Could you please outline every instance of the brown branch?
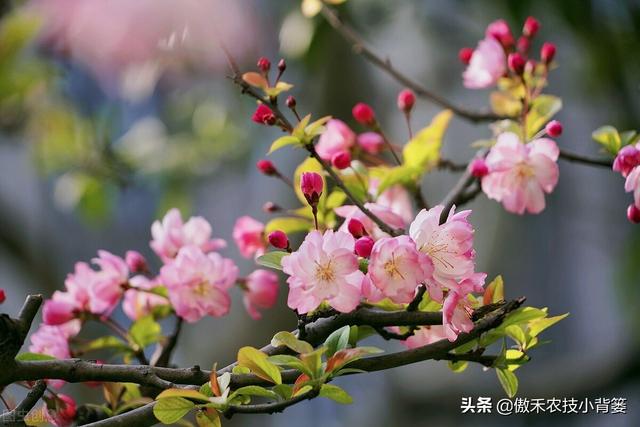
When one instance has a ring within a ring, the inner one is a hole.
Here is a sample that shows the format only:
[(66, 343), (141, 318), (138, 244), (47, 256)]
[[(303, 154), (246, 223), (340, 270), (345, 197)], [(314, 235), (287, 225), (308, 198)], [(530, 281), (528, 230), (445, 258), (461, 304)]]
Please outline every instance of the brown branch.
[(611, 168), (613, 164), (613, 161), (609, 159), (599, 158), (593, 158), (574, 153), (569, 152), (565, 150), (560, 150), (559, 158), (567, 161), (581, 163), (589, 165)]
[(474, 111), (456, 105), (429, 90), (414, 80), (408, 77), (395, 68), (388, 59), (384, 59), (372, 50), (368, 48), (360, 35), (351, 27), (342, 21), (335, 10), (327, 6), (323, 6), (321, 13), (330, 25), (346, 40), (351, 44), (355, 53), (360, 54), (371, 63), (379, 68), (388, 74), (401, 84), (411, 89), (418, 95), (454, 112), (457, 115), (472, 122), (493, 121), (507, 118), (488, 111)]
[(46, 382), (43, 380), (39, 380), (31, 389), (23, 401), (12, 410), (1, 415), (0, 416), (0, 425), (5, 426), (25, 426), (24, 419), (25, 417), (37, 403), (43, 395), (46, 390)]

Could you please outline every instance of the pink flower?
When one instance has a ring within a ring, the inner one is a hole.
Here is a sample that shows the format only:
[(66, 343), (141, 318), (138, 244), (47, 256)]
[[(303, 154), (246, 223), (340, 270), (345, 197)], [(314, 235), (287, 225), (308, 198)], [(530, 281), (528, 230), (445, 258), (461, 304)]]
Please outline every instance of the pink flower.
[(439, 225), (439, 219), (444, 208), (441, 204), (429, 210), (422, 210), (410, 225), (409, 234), (416, 244), (418, 250), (428, 255), (433, 263), (433, 282), (428, 280), (427, 285), (432, 298), (438, 301), (442, 301), (442, 287), (453, 289), (457, 287), (459, 282), (471, 276), (474, 271), (473, 228), (467, 219), (471, 212), (468, 210), (455, 213), (455, 208), (451, 209), (445, 223)]
[(156, 282), (142, 275), (132, 277), (129, 282), (133, 289), (126, 290), (123, 301), (122, 306), (124, 312), (130, 319), (134, 321), (151, 313), (154, 307), (169, 304), (168, 300), (162, 296), (142, 291), (138, 291), (133, 288), (145, 290), (150, 290), (155, 287), (159, 286)]
[(470, 313), (473, 311), (465, 294), (461, 294), (452, 290), (447, 296), (444, 301), (443, 308), (443, 326), (448, 340), (452, 342), (455, 341), (460, 333), (468, 333), (473, 329), (474, 325), (471, 319)]
[(640, 143), (633, 145), (628, 145), (621, 148), (616, 157), (613, 164), (613, 170), (619, 172), (626, 178), (629, 174), (636, 166), (640, 165)]
[[(375, 240), (389, 235), (384, 232), (367, 216), (355, 205), (344, 205), (333, 209), (338, 216), (345, 218), (344, 222), (338, 231), (344, 232), (348, 232), (348, 225), (351, 219), (356, 219), (360, 221), (369, 235)], [(363, 205), (388, 225), (393, 228), (401, 228), (405, 226), (405, 222), (402, 217), (395, 213), (390, 208), (374, 203), (366, 203)]]
[(343, 121), (336, 119), (330, 119), (326, 125), (326, 129), (321, 135), (316, 146), (316, 150), (320, 157), (327, 161), (331, 161), (336, 154), (347, 151), (355, 144), (356, 138), (355, 134)]
[(277, 119), (273, 111), (266, 104), (259, 103), (251, 118), (255, 123), (269, 125), (273, 125), (276, 123)]
[(213, 251), (225, 247), (226, 243), (223, 239), (211, 239), (212, 228), (210, 224), (202, 217), (192, 217), (184, 224), (179, 209), (173, 208), (167, 212), (162, 221), (155, 221), (152, 225), (151, 231), (153, 239), (150, 244), (151, 247), (156, 253), (165, 263), (174, 258), (182, 246), (193, 245), (197, 246), (205, 252)]
[(92, 313), (101, 314), (109, 314), (114, 309), (123, 293), (123, 285), (127, 283), (129, 274), (128, 268), (126, 262), (121, 258), (106, 251), (102, 250), (98, 252), (98, 257), (91, 261), (98, 266), (99, 270), (94, 273), (92, 284), (89, 289), (89, 308)]
[(488, 36), (478, 44), (471, 57), (469, 64), (463, 74), (464, 86), (470, 89), (480, 89), (489, 87), (495, 85), (500, 77), (506, 72), (506, 56), (502, 45), (494, 38)]
[(248, 216), (242, 216), (236, 220), (233, 231), (233, 238), (241, 254), (246, 258), (250, 258), (253, 256), (260, 256), (265, 252), (266, 244), (264, 233), (265, 228), (264, 224)]
[(425, 254), (418, 251), (414, 242), (409, 236), (404, 235), (392, 238), (382, 238), (375, 243), (370, 258), (368, 273), (372, 283), (387, 297), (396, 303), (408, 303), (413, 300), (417, 286), (433, 273), (433, 266), (432, 262)]
[(385, 143), (383, 137), (379, 133), (375, 132), (366, 132), (358, 135), (357, 140), (358, 145), (365, 151), (371, 154), (377, 154), (381, 152)]
[(363, 274), (359, 269), (358, 260), (354, 252), (354, 238), (349, 233), (338, 231), (328, 230), (323, 234), (314, 230), (308, 234), (298, 250), (282, 258), (283, 271), (290, 276), (287, 281), (289, 285), (288, 306), (302, 314), (306, 313), (315, 309), (325, 300), (334, 308), (341, 312), (349, 312), (356, 308), (360, 300)]
[[(376, 202), (377, 204), (388, 208), (403, 219), (406, 225), (412, 221), (414, 217), (411, 197), (406, 189), (401, 185), (393, 185), (388, 188), (377, 197)], [(376, 195), (378, 182), (371, 179), (369, 192), (374, 196)]]
[(315, 172), (303, 172), (300, 179), (300, 187), (301, 191), (309, 204), (313, 206), (318, 203), (320, 197), (323, 191), (324, 183), (321, 175)]
[(142, 254), (138, 252), (133, 250), (128, 250), (125, 255), (125, 260), (127, 265), (129, 269), (132, 273), (143, 273), (148, 271), (148, 266), (147, 262), (145, 258)]
[(363, 277), (361, 288), (362, 297), (368, 301), (368, 302), (375, 303), (379, 302), (385, 299), (385, 295), (378, 288), (374, 286), (368, 274)]
[(246, 309), (250, 316), (255, 320), (259, 320), (262, 316), (258, 309), (265, 309), (270, 308), (275, 304), (277, 300), (279, 284), (277, 274), (271, 271), (259, 269), (247, 276), (245, 285), (246, 287), (243, 297), (243, 302)]
[(634, 199), (634, 203), (636, 207), (640, 208), (640, 167), (635, 167), (629, 174), (626, 179), (625, 184), (625, 192), (633, 192)]
[(69, 338), (73, 337), (79, 333), (81, 325), (79, 320), (75, 320), (62, 325), (56, 326), (41, 324), (37, 330), (31, 335), (30, 340), (31, 343), (29, 347), (30, 352), (52, 356), (58, 359), (63, 359), (70, 358), (71, 355), (68, 343)]
[(161, 268), (160, 273), (161, 282), (167, 287), (171, 303), (178, 315), (188, 322), (195, 322), (206, 315), (218, 317), (228, 314), (231, 302), (227, 291), (236, 281), (238, 273), (238, 267), (229, 259), (225, 259), (215, 252), (205, 254), (198, 246), (186, 246), (181, 248), (175, 260)]
[(43, 309), (43, 322), (48, 325), (61, 325), (75, 318), (78, 307), (76, 302), (68, 292), (55, 291), (51, 299), (44, 302)]
[(47, 399), (46, 412), (45, 412), (47, 420), (55, 426), (58, 427), (67, 427), (72, 425), (76, 417), (76, 402), (71, 396), (59, 393), (53, 399)]
[(558, 182), (559, 171), (557, 163), (559, 150), (555, 142), (545, 138), (537, 139), (525, 145), (521, 142), (516, 134), (509, 132), (498, 135), (497, 142), (491, 149), (486, 158), (486, 163), (489, 169), (489, 174), (482, 178), (482, 189), (488, 197), (501, 202), (507, 211), (514, 213), (522, 214), (526, 211), (533, 213), (540, 213), (545, 207), (544, 193), (551, 193)]
[(428, 345), (447, 338), (445, 327), (441, 325), (434, 325), (430, 326), (423, 326), (418, 328), (413, 335), (403, 342), (403, 343), (407, 348), (412, 349)]

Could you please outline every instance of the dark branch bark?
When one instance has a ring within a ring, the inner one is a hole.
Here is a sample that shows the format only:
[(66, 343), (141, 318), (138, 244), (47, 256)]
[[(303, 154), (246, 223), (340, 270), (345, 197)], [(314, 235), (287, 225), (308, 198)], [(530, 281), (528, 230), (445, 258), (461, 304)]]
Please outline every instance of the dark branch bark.
[(43, 380), (39, 380), (29, 392), (23, 401), (11, 411), (3, 414), (0, 417), (0, 425), (5, 426), (25, 426), (24, 419), (25, 417), (37, 403), (43, 395), (46, 390), (46, 382)]
[(593, 158), (574, 153), (569, 152), (565, 150), (560, 150), (560, 158), (567, 161), (581, 163), (589, 165), (598, 166), (609, 168), (612, 168), (613, 162), (611, 159)]

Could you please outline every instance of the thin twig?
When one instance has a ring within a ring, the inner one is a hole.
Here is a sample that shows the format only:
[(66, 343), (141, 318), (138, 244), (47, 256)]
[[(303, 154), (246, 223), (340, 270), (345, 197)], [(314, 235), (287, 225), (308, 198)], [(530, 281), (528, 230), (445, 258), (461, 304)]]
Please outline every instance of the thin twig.
[(0, 416), (0, 425), (5, 426), (24, 426), (24, 419), (25, 417), (37, 403), (43, 395), (46, 390), (46, 382), (43, 380), (39, 380), (28, 393), (24, 400), (17, 405), (14, 409), (1, 415)]
[(560, 150), (559, 158), (572, 162), (582, 163), (585, 164), (604, 167), (611, 168), (613, 164), (612, 160), (608, 159), (600, 158), (593, 158), (574, 153), (569, 152), (565, 150)]

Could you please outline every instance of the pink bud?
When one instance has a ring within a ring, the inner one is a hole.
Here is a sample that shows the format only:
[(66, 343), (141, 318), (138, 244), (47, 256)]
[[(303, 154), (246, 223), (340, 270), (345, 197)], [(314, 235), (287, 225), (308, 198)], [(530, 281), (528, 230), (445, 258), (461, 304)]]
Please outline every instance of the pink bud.
[(398, 94), (397, 101), (397, 105), (400, 110), (408, 114), (412, 109), (415, 103), (416, 99), (415, 93), (409, 89), (404, 89)]
[(626, 145), (620, 149), (613, 163), (613, 170), (619, 172), (626, 178), (629, 174), (636, 166), (640, 165), (640, 151), (632, 145)]
[(506, 21), (502, 19), (493, 22), (488, 26), (486, 31), (486, 35), (493, 37), (497, 40), (506, 48), (513, 46), (514, 42), (514, 38), (508, 25)]
[(355, 105), (352, 110), (352, 114), (355, 120), (364, 125), (371, 125), (375, 123), (375, 114), (372, 108), (367, 104), (361, 102)]
[(268, 201), (263, 204), (262, 210), (267, 213), (273, 213), (281, 211), (282, 209), (281, 207), (273, 202)]
[(355, 218), (351, 218), (348, 223), (347, 226), (349, 233), (351, 233), (355, 238), (359, 238), (366, 234), (366, 231), (361, 221)]
[(365, 132), (357, 136), (357, 142), (363, 150), (371, 154), (377, 154), (382, 150), (385, 143), (383, 137), (379, 133), (373, 132)]
[(281, 74), (286, 70), (286, 63), (284, 59), (285, 58), (281, 58), (278, 63), (277, 65), (278, 69)]
[(43, 308), (43, 322), (48, 325), (61, 325), (75, 318), (74, 307), (71, 302), (53, 299), (45, 301)]
[(47, 414), (53, 424), (59, 426), (65, 426), (73, 424), (76, 417), (76, 403), (72, 397), (59, 393), (52, 399), (48, 401), (46, 407)]
[(373, 239), (367, 236), (365, 236), (358, 239), (355, 243), (355, 253), (359, 256), (364, 258), (368, 258), (371, 254), (374, 243)]
[(525, 21), (523, 28), (523, 33), (525, 36), (530, 38), (535, 36), (540, 28), (540, 24), (538, 20), (532, 16), (529, 16)]
[(469, 47), (465, 47), (461, 49), (460, 50), (458, 54), (459, 59), (463, 64), (467, 65), (469, 64), (474, 50)]
[(554, 58), (556, 53), (556, 46), (552, 43), (547, 42), (545, 43), (544, 43), (541, 49), (541, 59), (544, 63), (548, 64), (553, 61)]
[(271, 68), (271, 64), (269, 60), (265, 57), (260, 57), (257, 63), (257, 65), (258, 69), (262, 71), (263, 73), (267, 73), (270, 69)]
[(630, 204), (627, 210), (627, 217), (629, 221), (635, 224), (636, 224), (640, 223), (640, 209), (633, 204)]
[(524, 72), (524, 68), (526, 63), (522, 55), (518, 52), (509, 54), (508, 59), (508, 66), (515, 74), (520, 75)]
[(267, 105), (261, 103), (257, 107), (252, 117), (252, 121), (259, 124), (271, 125), (275, 124), (276, 120), (275, 114), (273, 112)]
[(270, 161), (265, 159), (260, 159), (256, 164), (257, 169), (262, 173), (265, 175), (270, 176), (274, 175), (278, 172), (274, 164)]
[(347, 151), (342, 151), (337, 153), (333, 156), (331, 160), (334, 167), (341, 170), (349, 167), (351, 163), (351, 154)]
[(529, 51), (530, 47), (530, 43), (531, 43), (529, 38), (523, 36), (518, 39), (517, 44), (517, 48), (520, 53), (525, 54)]
[(318, 173), (312, 172), (304, 172), (301, 177), (300, 186), (302, 192), (310, 205), (316, 205), (322, 193), (323, 189), (323, 182), (322, 178)]
[(525, 66), (525, 71), (529, 73), (533, 73), (537, 64), (535, 60), (531, 59), (528, 59)]
[(280, 230), (275, 230), (268, 235), (268, 240), (270, 244), (276, 248), (281, 249), (287, 249), (289, 246), (289, 240), (287, 234)]
[(561, 135), (563, 130), (563, 126), (562, 126), (561, 122), (560, 122), (556, 120), (551, 120), (553, 121), (548, 122), (546, 126), (545, 125), (545, 130), (548, 136), (553, 137), (557, 137)]
[(477, 178), (481, 178), (487, 175), (489, 172), (488, 166), (483, 158), (476, 158), (470, 163), (469, 168), (471, 175)]
[(287, 97), (286, 102), (286, 106), (289, 108), (293, 108), (295, 107), (297, 103), (295, 98), (291, 95)]
[(0, 304), (2, 304), (6, 299), (6, 294), (4, 290), (5, 289), (0, 288)]
[(133, 273), (143, 273), (148, 271), (148, 265), (146, 260), (144, 256), (140, 253), (136, 251), (131, 250), (126, 252), (125, 257), (125, 261), (129, 269)]

